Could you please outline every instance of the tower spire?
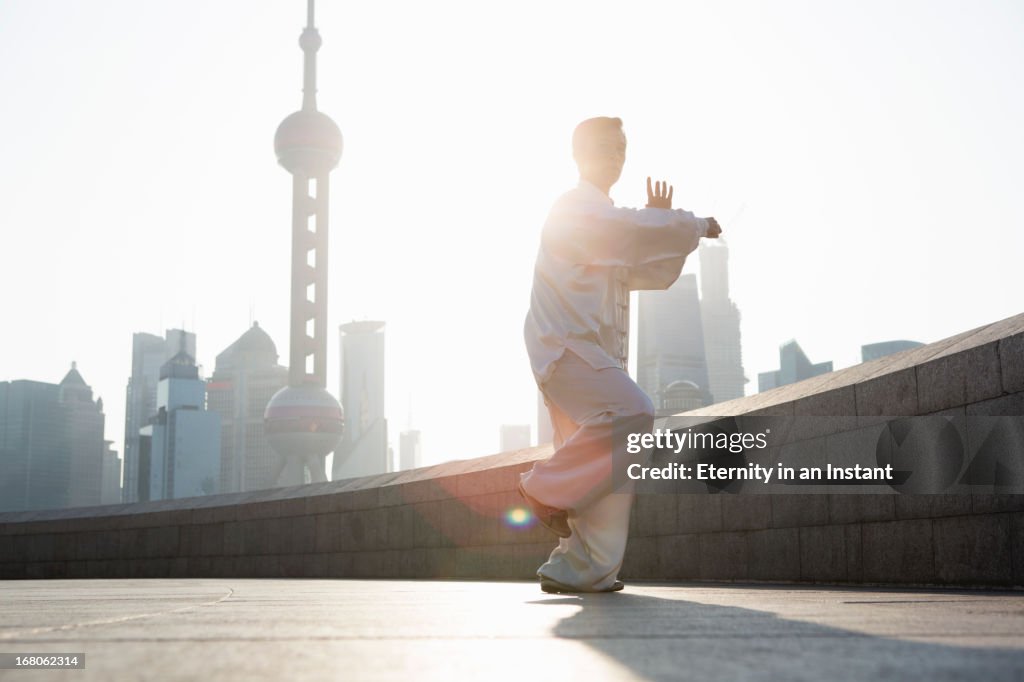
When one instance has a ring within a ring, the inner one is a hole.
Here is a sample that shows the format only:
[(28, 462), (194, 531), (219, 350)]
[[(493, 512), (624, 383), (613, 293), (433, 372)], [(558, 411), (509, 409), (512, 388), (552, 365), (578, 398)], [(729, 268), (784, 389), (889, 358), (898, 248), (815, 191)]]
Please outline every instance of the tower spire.
[(307, 0), (307, 25), (301, 34), (299, 44), (304, 53), (304, 63), (303, 110), (316, 111), (316, 53), (322, 45), (322, 40), (314, 24), (315, 11), (314, 0)]

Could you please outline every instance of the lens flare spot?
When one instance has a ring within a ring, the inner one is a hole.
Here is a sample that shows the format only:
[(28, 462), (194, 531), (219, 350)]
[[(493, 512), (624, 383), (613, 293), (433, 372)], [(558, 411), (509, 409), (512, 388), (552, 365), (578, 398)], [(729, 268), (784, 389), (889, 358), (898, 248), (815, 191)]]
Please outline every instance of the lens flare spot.
[(534, 518), (532, 514), (528, 509), (521, 507), (513, 507), (508, 510), (505, 515), (505, 520), (508, 526), (519, 528), (532, 525)]

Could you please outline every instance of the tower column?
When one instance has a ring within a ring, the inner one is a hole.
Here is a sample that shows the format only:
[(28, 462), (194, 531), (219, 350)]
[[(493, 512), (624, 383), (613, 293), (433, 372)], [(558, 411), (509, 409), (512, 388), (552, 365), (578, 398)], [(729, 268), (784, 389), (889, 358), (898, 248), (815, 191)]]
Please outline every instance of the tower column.
[(328, 248), (328, 175), (312, 178), (296, 173), (293, 178), (292, 273), (291, 298), (290, 364), (290, 384), (296, 386), (311, 384), (326, 388), (326, 339)]

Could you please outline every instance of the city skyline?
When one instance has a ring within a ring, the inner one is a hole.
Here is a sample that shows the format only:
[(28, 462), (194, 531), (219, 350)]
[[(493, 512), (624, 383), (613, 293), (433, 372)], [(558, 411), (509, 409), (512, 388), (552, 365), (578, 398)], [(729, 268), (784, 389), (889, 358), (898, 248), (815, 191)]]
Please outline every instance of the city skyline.
[[(620, 205), (643, 205), (643, 177), (662, 176), (676, 185), (676, 205), (720, 218), (731, 247), (732, 298), (743, 312), (744, 365), (750, 378), (774, 368), (779, 340), (798, 337), (810, 358), (833, 358), (837, 369), (859, 361), (859, 346), (900, 337), (931, 341), (1020, 312), (1010, 275), (1024, 246), (1015, 189), (1024, 179), (1012, 160), (1024, 153), (1022, 96), (1014, 84), (1014, 66), (1022, 61), (1020, 6), (980, 3), (967, 15), (945, 5), (894, 15), (883, 5), (672, 7), (664, 26), (648, 27), (645, 7), (554, 7), (540, 24), (530, 11), (460, 6), (477, 30), (455, 34), (427, 8), (409, 5), (397, 27), (377, 7), (322, 4), (317, 23), (325, 39), (320, 65), (323, 108), (336, 113), (346, 134), (346, 160), (334, 175), (330, 321), (388, 320), (386, 414), (402, 414), (413, 395), (427, 464), (490, 452), (498, 424), (534, 422), (537, 398), (520, 337), (537, 234), (551, 200), (576, 182), (567, 142), (574, 123), (592, 114), (622, 115), (630, 143), (625, 174), (611, 194)], [(19, 259), (0, 276), (9, 312), (0, 380), (57, 381), (75, 359), (107, 406), (106, 436), (120, 449), (132, 332), (183, 327), (204, 337), (197, 362), (210, 374), (215, 351), (229, 345), (254, 316), (275, 339), (287, 340), (287, 251), (288, 192), (271, 150), (272, 132), (297, 93), (294, 31), (301, 27), (301, 3), (150, 6), (111, 2), (95, 6), (9, 2), (0, 7), (0, 89), (13, 105), (0, 113), (3, 129), (18, 130), (0, 163), (0, 180), (8, 189), (0, 224), (18, 232)], [(642, 58), (620, 49), (585, 70), (558, 55), (584, 48), (566, 36), (573, 20), (607, 41), (645, 39)], [(542, 48), (527, 54), (512, 36), (534, 35)], [(222, 259), (241, 244), (249, 250), (245, 264)], [(452, 342), (469, 331), (483, 337), (477, 348)], [(451, 102), (407, 112), (407, 100)], [(670, 28), (690, 26), (692, 39), (681, 45)], [(654, 62), (669, 68), (670, 86), (648, 68)], [(483, 385), (467, 367), (494, 367)], [(339, 367), (334, 341), (328, 344), (328, 366)], [(683, 273), (699, 272), (692, 257)]]

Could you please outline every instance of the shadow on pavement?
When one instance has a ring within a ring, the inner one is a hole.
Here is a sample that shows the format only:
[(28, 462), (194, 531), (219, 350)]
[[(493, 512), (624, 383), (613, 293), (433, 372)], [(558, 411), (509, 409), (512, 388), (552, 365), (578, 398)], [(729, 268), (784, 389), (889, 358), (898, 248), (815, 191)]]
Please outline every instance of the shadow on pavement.
[[(1024, 680), (1024, 651), (1018, 649), (983, 647), (911, 641), (897, 635), (883, 636), (788, 618), (763, 610), (699, 603), (685, 600), (685, 588), (680, 588), (679, 600), (630, 593), (626, 592), (572, 596), (557, 595), (528, 602), (539, 605), (579, 604), (579, 611), (555, 625), (554, 636), (581, 641), (624, 667), (637, 677), (653, 680), (951, 680)], [(939, 623), (923, 624), (919, 613), (889, 618), (891, 628), (905, 617), (912, 626), (907, 636), (942, 636), (961, 641), (972, 634)], [(857, 621), (864, 608), (849, 614), (851, 623), (887, 621), (884, 615), (869, 613)], [(1024, 634), (1024, 618), (1019, 615), (1006, 619), (1017, 630), (1002, 634)], [(834, 603), (827, 612), (808, 613), (806, 618), (836, 618)]]

